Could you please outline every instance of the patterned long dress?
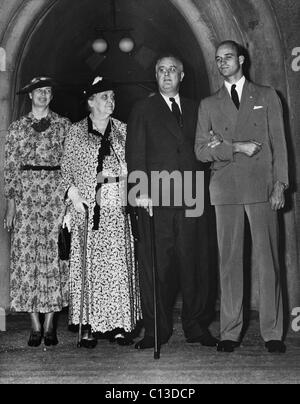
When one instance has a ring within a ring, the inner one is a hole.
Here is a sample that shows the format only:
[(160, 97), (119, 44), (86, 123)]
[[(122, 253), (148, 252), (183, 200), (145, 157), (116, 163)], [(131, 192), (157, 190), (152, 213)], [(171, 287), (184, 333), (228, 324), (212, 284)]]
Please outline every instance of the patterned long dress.
[[(88, 202), (89, 216), (87, 252), (86, 283), (84, 289), (85, 300), (83, 310), (83, 324), (90, 324), (93, 332), (103, 332), (111, 331), (117, 328), (122, 328), (127, 332), (132, 331), (141, 315), (137, 270), (134, 257), (134, 245), (131, 229), (130, 219), (125, 211), (123, 198), (125, 194), (124, 181), (101, 185), (101, 191), (95, 192), (98, 188), (97, 173), (99, 169), (99, 157), (103, 152), (103, 137), (97, 135), (88, 129), (92, 126), (88, 122), (88, 118), (72, 126), (67, 139), (62, 169), (66, 190), (71, 186), (77, 187), (82, 197)], [(71, 206), (72, 244), (70, 262), (70, 292), (69, 315), (71, 324), (78, 324), (80, 315), (80, 302), (82, 283), (83, 241), (84, 229), (84, 215), (79, 213)], [(120, 177), (127, 174), (125, 158), (126, 125), (112, 118), (111, 123), (112, 130), (109, 134), (110, 154), (103, 159), (103, 177)], [(98, 221), (98, 228), (95, 228), (95, 218), (96, 206), (100, 201), (100, 211)]]
[(32, 313), (36, 312), (43, 313), (58, 312), (68, 305), (68, 264), (59, 261), (57, 244), (58, 236), (58, 229), (64, 214), (64, 191), (62, 185), (61, 170), (43, 171), (24, 170), (24, 166), (60, 166), (66, 134), (71, 124), (68, 120), (50, 111), (47, 118), (49, 128), (42, 132), (37, 128), (41, 122), (34, 118), (32, 113), (11, 124), (6, 138), (5, 165), (4, 175), (5, 181), (5, 196), (10, 199), (15, 199), (16, 205), (15, 225), (11, 238), (10, 293), (11, 311)]

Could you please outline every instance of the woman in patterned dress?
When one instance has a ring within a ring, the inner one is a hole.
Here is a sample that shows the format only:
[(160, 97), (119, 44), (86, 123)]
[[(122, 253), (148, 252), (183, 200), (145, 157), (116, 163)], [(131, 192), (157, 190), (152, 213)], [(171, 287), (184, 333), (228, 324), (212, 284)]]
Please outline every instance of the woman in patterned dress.
[[(64, 214), (64, 197), (60, 167), (65, 137), (70, 126), (70, 122), (49, 110), (54, 84), (51, 78), (39, 77), (34, 79), (19, 93), (28, 93), (32, 103), (31, 113), (12, 123), (8, 130), (5, 156), (6, 160), (4, 173), (5, 181), (5, 195), (7, 199), (7, 209), (4, 225), (11, 234), (10, 293), (10, 306), (12, 311), (30, 313), (32, 328), (28, 345), (36, 347), (40, 345), (43, 337), (46, 346), (57, 345), (58, 341), (53, 325), (54, 313), (59, 312), (68, 305), (68, 272), (66, 263), (59, 262), (57, 242), (58, 238), (58, 229)], [(44, 314), (44, 322), (42, 327), (40, 320), (40, 314)]]
[(70, 228), (72, 232), (72, 241), (70, 263), (70, 299), (69, 306), (70, 324), (79, 325), (82, 278), (83, 241), (85, 212), (84, 203), (88, 208), (89, 214), (85, 294), (83, 312), (83, 327), (82, 344), (88, 348), (93, 348), (98, 344), (92, 333), (102, 333), (109, 337), (110, 341), (129, 346), (133, 342), (129, 335), (140, 318), (140, 301), (137, 275), (133, 251), (133, 241), (130, 220), (124, 207), (126, 167), (125, 156), (126, 124), (110, 117), (115, 107), (113, 85), (107, 80), (97, 77), (85, 92), (90, 114), (86, 119), (72, 126), (67, 138), (62, 167), (63, 177), (68, 197), (72, 202), (70, 210)]

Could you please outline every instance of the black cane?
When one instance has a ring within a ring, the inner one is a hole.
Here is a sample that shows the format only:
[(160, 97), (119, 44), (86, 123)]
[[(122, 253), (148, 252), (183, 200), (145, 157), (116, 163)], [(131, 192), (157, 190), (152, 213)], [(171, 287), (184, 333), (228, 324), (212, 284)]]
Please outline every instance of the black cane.
[(83, 317), (84, 297), (85, 287), (86, 277), (86, 273), (87, 251), (88, 230), (89, 216), (89, 212), (88, 207), (85, 203), (83, 205), (85, 209), (85, 219), (84, 230), (83, 251), (82, 273), (81, 295), (80, 312), (79, 326), (77, 347), (80, 348), (82, 347), (82, 329)]
[(160, 357), (160, 348), (158, 330), (158, 309), (157, 278), (158, 280), (157, 271), (157, 267), (155, 239), (155, 227), (153, 210), (152, 205), (149, 209), (150, 223), (151, 246), (152, 264), (153, 286), (153, 294), (154, 316), (154, 359), (159, 361)]

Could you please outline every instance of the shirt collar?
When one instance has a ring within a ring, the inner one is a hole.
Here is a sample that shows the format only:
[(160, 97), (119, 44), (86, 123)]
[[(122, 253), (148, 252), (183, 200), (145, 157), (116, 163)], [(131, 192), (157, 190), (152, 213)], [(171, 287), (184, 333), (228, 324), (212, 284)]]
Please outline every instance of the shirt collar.
[(236, 86), (236, 90), (239, 96), (240, 101), (241, 99), (244, 85), (246, 81), (246, 79), (244, 75), (237, 83), (232, 83), (234, 84), (228, 83), (229, 82), (225, 81), (225, 86), (227, 89), (231, 97), (231, 89), (233, 84), (237, 85)]
[[(160, 93), (162, 97), (163, 97), (170, 109), (171, 111), (172, 109), (172, 101), (171, 103), (170, 98), (173, 98), (171, 97), (165, 96), (164, 94)], [(181, 111), (181, 104), (180, 97), (179, 93), (174, 97), (173, 97), (178, 105)]]

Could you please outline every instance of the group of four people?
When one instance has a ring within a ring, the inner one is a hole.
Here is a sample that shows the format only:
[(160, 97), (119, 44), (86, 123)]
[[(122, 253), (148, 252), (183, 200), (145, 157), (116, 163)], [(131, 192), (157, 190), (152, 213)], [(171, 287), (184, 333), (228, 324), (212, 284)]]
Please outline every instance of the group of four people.
[[(53, 315), (69, 305), (70, 324), (78, 324), (80, 315), (85, 211), (89, 211), (85, 289), (83, 309), (83, 339), (85, 347), (95, 347), (97, 342), (93, 334), (98, 333), (122, 345), (133, 344), (130, 333), (142, 317), (146, 334), (136, 345), (137, 350), (154, 347), (154, 313), (151, 239), (149, 211), (153, 212), (158, 284), (157, 306), (160, 345), (167, 343), (173, 332), (172, 318), (175, 293), (179, 283), (182, 296), (182, 322), (186, 341), (216, 348), (221, 352), (232, 352), (239, 345), (243, 323), (243, 247), (245, 211), (249, 219), (255, 255), (259, 264), (260, 312), (261, 332), (269, 352), (284, 352), (282, 302), (279, 271), (277, 210), (284, 207), (284, 192), (288, 185), (287, 156), (281, 105), (275, 90), (248, 82), (243, 75), (244, 56), (235, 42), (225, 41), (217, 48), (216, 63), (226, 83), (218, 93), (202, 101), (201, 105), (179, 96), (180, 85), (184, 77), (184, 64), (175, 56), (166, 53), (156, 63), (158, 93), (138, 102), (133, 109), (127, 126), (112, 117), (115, 106), (113, 83), (98, 77), (86, 88), (85, 95), (90, 115), (75, 125), (49, 111), (53, 84), (49, 78), (34, 79), (23, 91), (29, 93), (32, 103), (32, 112), (9, 127), (6, 150), (5, 189), (8, 205), (4, 226), (12, 231), (11, 268), (11, 310), (31, 313), (32, 325), (29, 346), (39, 346), (44, 336), (45, 345), (56, 345), (58, 341), (53, 324)], [(189, 206), (176, 204), (173, 197), (179, 190), (174, 181), (169, 191), (169, 207), (160, 202), (153, 207), (155, 188), (138, 194), (134, 202), (137, 220), (137, 247), (135, 251), (131, 218), (125, 205), (127, 188), (124, 183), (127, 174), (144, 173), (150, 178), (153, 172), (182, 173), (181, 191), (190, 187), (197, 191), (198, 160), (212, 163), (210, 191), (212, 204), (216, 206), (218, 240), (220, 256), (221, 304), (221, 342), (213, 337), (209, 330), (212, 308), (209, 299), (210, 288), (208, 263), (206, 215), (195, 217), (187, 214)], [(66, 209), (64, 223), (72, 232), (70, 263), (59, 261), (57, 250), (58, 229)], [(44, 325), (40, 321), (40, 313), (45, 314)], [(187, 177), (191, 184), (184, 184)]]

